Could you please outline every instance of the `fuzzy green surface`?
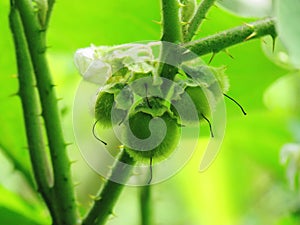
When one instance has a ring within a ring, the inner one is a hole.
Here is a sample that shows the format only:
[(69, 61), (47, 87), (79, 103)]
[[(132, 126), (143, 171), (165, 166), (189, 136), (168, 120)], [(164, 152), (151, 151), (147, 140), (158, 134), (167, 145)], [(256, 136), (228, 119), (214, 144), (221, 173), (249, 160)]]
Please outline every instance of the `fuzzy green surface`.
[[(186, 98), (182, 98), (178, 100), (172, 102), (172, 104), (171, 109), (175, 116), (179, 118), (180, 124), (185, 125), (191, 125), (196, 124), (200, 121), (203, 120), (203, 114), (205, 117), (209, 117), (210, 113), (211, 113), (210, 106), (208, 99), (206, 95), (201, 87), (192, 87), (190, 86), (185, 89), (186, 93), (188, 94), (192, 101), (194, 105), (195, 109), (197, 113), (197, 116), (193, 114), (195, 114), (193, 110), (192, 109), (188, 109), (189, 102)], [(182, 109), (186, 108), (184, 114), (179, 115), (178, 110), (177, 112), (176, 108)]]
[[(118, 123), (123, 120), (123, 119), (126, 115), (126, 111), (114, 108), (114, 94), (113, 94), (106, 92), (100, 92), (97, 99), (95, 106), (95, 118), (98, 122), (98, 124), (105, 128), (111, 127), (113, 123), (114, 124)], [(112, 109), (114, 113), (112, 114)]]
[(100, 92), (97, 99), (95, 107), (95, 118), (98, 122), (98, 123), (104, 127), (109, 127), (112, 125), (111, 120), (111, 110), (113, 106), (114, 102), (114, 95), (106, 92)]
[(195, 105), (198, 115), (199, 118), (202, 119), (202, 115), (208, 116), (210, 113), (210, 108), (208, 100), (206, 95), (201, 87), (188, 87), (187, 86), (186, 91), (190, 96)]
[[(175, 120), (170, 117), (169, 114), (166, 113), (160, 117), (166, 125), (167, 129), (166, 134), (161, 143), (155, 148), (148, 151), (142, 151), (138, 149), (133, 149), (125, 146), (126, 151), (138, 162), (147, 162), (148, 164), (150, 158), (152, 158), (154, 162), (160, 161), (168, 157), (175, 149), (178, 143), (180, 135), (180, 129), (178, 125)], [(138, 112), (129, 118), (129, 127), (126, 128), (131, 130), (131, 131), (135, 137), (141, 139), (145, 139), (150, 137), (150, 135), (154, 135), (155, 139), (158, 139), (162, 136), (160, 127), (156, 127), (155, 132), (151, 133), (149, 129), (149, 124), (152, 119), (154, 120), (159, 117), (154, 117), (154, 119), (151, 115), (142, 112)], [(125, 133), (125, 136), (128, 137), (128, 129)], [(129, 144), (135, 145), (133, 142)]]

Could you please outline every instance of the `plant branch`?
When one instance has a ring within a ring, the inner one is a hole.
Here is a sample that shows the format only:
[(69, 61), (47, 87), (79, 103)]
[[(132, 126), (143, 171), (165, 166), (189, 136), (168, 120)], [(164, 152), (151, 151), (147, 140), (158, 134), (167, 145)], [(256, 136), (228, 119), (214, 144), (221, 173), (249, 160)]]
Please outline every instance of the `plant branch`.
[[(22, 106), (25, 123), (27, 140), (32, 167), (38, 190), (40, 192), (48, 207), (54, 224), (58, 224), (57, 211), (56, 205), (53, 199), (53, 193), (50, 187), (51, 185), (51, 181), (50, 168), (48, 168), (46, 150), (41, 130), (41, 118), (38, 116), (39, 112), (38, 102), (34, 86), (34, 78), (32, 66), (30, 62), (30, 58), (19, 14), (14, 5), (11, 5), (11, 9), (9, 17), (10, 21), (10, 25), (13, 36), (16, 52), (18, 71), (19, 91), (19, 95), (21, 99)], [(21, 164), (19, 166), (23, 172)]]
[(181, 24), (179, 14), (179, 4), (178, 0), (162, 0), (162, 14), (163, 34), (161, 40), (164, 41), (174, 43), (180, 43), (180, 42), (182, 38), (181, 28)]
[[(91, 209), (83, 220), (82, 225), (104, 225), (110, 215), (113, 214), (113, 208), (121, 192), (125, 185), (124, 184), (127, 180), (131, 174), (132, 166), (135, 162), (128, 154), (124, 149), (119, 157), (119, 161), (123, 162), (125, 164), (116, 164), (113, 169), (110, 179), (106, 182), (103, 188), (99, 193), (95, 199), (94, 203)], [(119, 180), (119, 184), (112, 181), (114, 177), (121, 177), (123, 180)]]
[(77, 223), (77, 217), (73, 186), (70, 171), (70, 163), (67, 155), (66, 146), (64, 141), (58, 109), (56, 95), (52, 81), (45, 54), (46, 49), (45, 42), (45, 33), (42, 29), (30, 0), (19, 0), (14, 2), (19, 10), (22, 21), (34, 71), (35, 73), (42, 109), (42, 115), (44, 119), (53, 168), (54, 180), (53, 190), (55, 195), (56, 201), (62, 220), (62, 224), (69, 225), (73, 225)]
[(141, 218), (141, 225), (152, 225), (153, 223), (153, 208), (151, 198), (151, 187), (150, 185), (146, 185), (148, 186), (141, 187), (140, 194), (140, 200)]
[(191, 40), (193, 40), (192, 39), (198, 30), (203, 20), (205, 19), (208, 12), (211, 7), (212, 7), (216, 0), (202, 0), (195, 14), (191, 20), (188, 26), (188, 30), (186, 34), (187, 35), (183, 37), (185, 43)]
[[(163, 34), (161, 39), (162, 45), (160, 56), (160, 62), (166, 62), (167, 58), (168, 60), (174, 55), (172, 49), (172, 45), (170, 49), (169, 42), (172, 43), (178, 44), (182, 42), (182, 37), (181, 24), (179, 14), (179, 4), (178, 0), (161, 0), (162, 8), (162, 14)], [(172, 80), (177, 72), (177, 68), (172, 65), (164, 63), (160, 63), (159, 67), (158, 72), (161, 76), (166, 78)]]
[(231, 46), (250, 40), (268, 35), (271, 35), (273, 39), (276, 37), (275, 23), (274, 18), (267, 18), (265, 19), (259, 20), (255, 22), (236, 27), (204, 38), (187, 43), (182, 45), (183, 48), (189, 49), (192, 53), (187, 52), (183, 57), (183, 61), (189, 60), (195, 57), (194, 55), (196, 54), (199, 56), (204, 55), (210, 53), (217, 53)]

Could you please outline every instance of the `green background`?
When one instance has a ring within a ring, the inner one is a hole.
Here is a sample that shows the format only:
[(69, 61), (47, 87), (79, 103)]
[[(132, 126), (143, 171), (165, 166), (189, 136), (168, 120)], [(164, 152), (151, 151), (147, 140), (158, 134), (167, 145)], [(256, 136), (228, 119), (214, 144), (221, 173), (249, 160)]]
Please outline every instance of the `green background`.
[[(274, 98), (271, 105), (276, 105), (270, 110), (263, 102), (265, 90), (280, 77), (289, 72), (278, 67), (266, 57), (261, 47), (262, 40), (256, 40), (240, 44), (229, 49), (234, 58), (232, 59), (222, 52), (216, 55), (211, 65), (216, 66), (226, 65), (231, 86), (228, 94), (237, 99), (249, 114), (245, 117), (233, 103), (226, 100), (227, 110), (227, 127), (224, 141), (217, 159), (205, 172), (199, 173), (199, 167), (203, 151), (209, 138), (206, 126), (202, 135), (199, 147), (186, 167), (168, 181), (153, 186), (153, 204), (156, 224), (188, 225), (267, 224), (297, 224), (297, 215), (290, 213), (296, 210), (300, 202), (297, 198), (297, 192), (290, 189), (285, 174), (285, 167), (280, 164), (279, 155), (281, 147), (286, 143), (297, 141), (291, 127), (299, 126), (299, 117), (287, 110), (277, 110), (277, 101), (286, 101), (286, 99)], [(77, 86), (81, 79), (73, 63), (73, 56), (76, 49), (86, 47), (91, 44), (100, 45), (112, 45), (138, 41), (159, 40), (161, 33), (161, 26), (154, 21), (160, 21), (160, 5), (158, 0), (128, 1), (123, 0), (113, 1), (102, 1), (90, 0), (80, 1), (60, 0), (55, 5), (48, 33), (48, 58), (57, 88), (58, 96), (62, 98), (60, 104), (66, 141), (74, 144), (69, 147), (69, 155), (75, 162), (72, 166), (74, 179), (77, 184), (76, 193), (81, 213), (85, 212), (91, 200), (90, 196), (96, 193), (101, 183), (101, 178), (88, 167), (76, 146), (72, 128), (72, 106)], [(25, 171), (31, 171), (26, 146), (20, 100), (15, 94), (18, 89), (13, 43), (8, 21), (9, 1), (0, 1), (0, 149), (7, 150), (0, 153), (0, 224), (49, 224), (49, 219), (44, 205), (24, 180), (20, 172), (14, 168), (10, 157), (21, 163)], [(125, 224), (139, 224), (138, 188), (128, 187), (121, 196), (115, 210), (115, 216), (107, 223), (112, 225)], [(238, 17), (224, 11), (218, 7), (213, 7), (199, 33), (199, 38), (252, 20)], [(203, 58), (207, 63), (210, 55)], [(275, 91), (284, 92), (288, 89)]]

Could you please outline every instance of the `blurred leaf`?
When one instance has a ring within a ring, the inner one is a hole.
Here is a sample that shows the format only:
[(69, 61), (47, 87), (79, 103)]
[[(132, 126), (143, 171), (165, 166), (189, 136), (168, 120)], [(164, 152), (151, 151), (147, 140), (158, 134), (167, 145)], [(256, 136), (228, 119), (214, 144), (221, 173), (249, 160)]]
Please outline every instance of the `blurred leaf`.
[(219, 0), (218, 3), (220, 5), (226, 9), (238, 15), (246, 17), (262, 17), (266, 16), (271, 15), (272, 7), (272, 0)]
[(277, 29), (279, 36), (283, 42), (288, 51), (292, 61), (295, 67), (300, 68), (300, 48), (299, 44), (300, 36), (300, 28), (299, 24), (300, 18), (300, 1), (296, 0), (276, 0), (275, 9), (275, 15), (277, 18)]
[(23, 199), (21, 197), (10, 191), (1, 186), (0, 187), (0, 220), (1, 224), (18, 225), (22, 224), (23, 225), (33, 225), (40, 224), (44, 225), (49, 223), (45, 217), (44, 213), (40, 208), (36, 208)]
[(264, 101), (267, 107), (272, 110), (290, 115), (299, 115), (300, 111), (300, 100), (299, 102), (300, 94), (300, 75), (299, 71), (294, 73), (290, 74), (280, 78), (273, 83), (266, 91), (264, 95)]

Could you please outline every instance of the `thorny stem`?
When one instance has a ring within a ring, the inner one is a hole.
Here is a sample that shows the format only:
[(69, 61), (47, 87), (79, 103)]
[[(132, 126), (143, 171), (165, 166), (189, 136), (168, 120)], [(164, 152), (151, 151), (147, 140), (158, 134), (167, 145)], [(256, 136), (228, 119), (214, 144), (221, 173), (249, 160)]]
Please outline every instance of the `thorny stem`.
[(178, 0), (163, 0), (161, 1), (162, 7), (162, 14), (163, 34), (161, 40), (164, 41), (174, 43), (180, 43), (182, 39), (181, 25), (179, 15), (179, 4)]
[[(176, 56), (177, 54), (173, 52), (172, 48), (165, 44), (168, 42), (178, 44), (182, 42), (182, 37), (181, 24), (179, 14), (179, 4), (178, 0), (161, 0), (162, 8), (162, 22), (163, 28), (162, 26), (163, 34), (161, 39), (162, 43), (162, 46), (160, 60), (161, 62), (165, 62), (166, 59), (168, 59), (174, 55)], [(171, 80), (173, 80), (173, 78), (177, 72), (177, 67), (166, 63), (161, 63), (158, 72), (161, 76)]]
[(33, 69), (30, 60), (30, 56), (27, 48), (26, 39), (24, 35), (19, 13), (13, 4), (12, 4), (9, 18), (10, 20), (10, 25), (13, 36), (15, 46), (18, 71), (19, 91), (19, 95), (21, 99), (22, 106), (25, 123), (28, 146), (34, 176), (38, 189), (45, 201), (49, 209), (54, 224), (59, 224), (58, 212), (56, 203), (53, 200), (53, 193), (51, 188), (50, 173), (50, 169), (47, 163), (46, 149), (41, 130), (41, 118), (38, 116), (39, 112), (38, 102), (34, 86), (34, 80)]
[[(93, 205), (91, 209), (83, 220), (82, 225), (104, 225), (107, 220), (109, 216), (113, 214), (113, 208), (117, 201), (119, 196), (125, 185), (125, 183), (131, 174), (132, 167), (135, 163), (134, 159), (131, 158), (125, 150), (123, 150), (120, 156), (118, 161), (123, 163), (116, 163), (112, 170), (113, 170), (110, 178), (104, 185), (103, 189), (99, 193), (95, 199)], [(111, 181), (118, 177), (122, 179), (117, 182)]]
[(187, 31), (186, 36), (183, 37), (185, 43), (186, 42), (191, 41), (194, 36), (199, 28), (202, 22), (206, 17), (206, 15), (210, 8), (212, 7), (216, 0), (202, 0), (195, 14), (191, 20), (188, 26), (188, 30)]
[[(61, 224), (68, 225), (73, 225), (77, 223), (77, 217), (73, 186), (70, 171), (70, 163), (67, 155), (66, 146), (63, 136), (59, 114), (56, 95), (52, 81), (45, 54), (46, 47), (45, 44), (45, 32), (41, 27), (37, 18), (36, 14), (30, 1), (26, 0), (19, 0), (14, 2), (19, 10), (28, 46), (35, 75), (42, 108), (42, 115), (44, 119), (51, 157), (54, 179), (53, 191), (55, 196), (55, 201), (61, 215)], [(45, 166), (41, 164), (40, 167)]]
[(195, 54), (201, 56), (210, 53), (217, 53), (231, 46), (250, 40), (268, 35), (271, 35), (273, 39), (276, 37), (275, 22), (274, 18), (268, 18), (260, 20), (255, 22), (236, 27), (204, 38), (187, 43), (181, 46), (189, 50), (194, 54), (190, 54), (188, 51), (183, 57), (183, 60), (189, 60), (194, 57)]
[(148, 186), (141, 187), (140, 194), (140, 200), (141, 218), (141, 225), (152, 225), (153, 223), (153, 210), (151, 198), (151, 187), (150, 185), (146, 185)]

